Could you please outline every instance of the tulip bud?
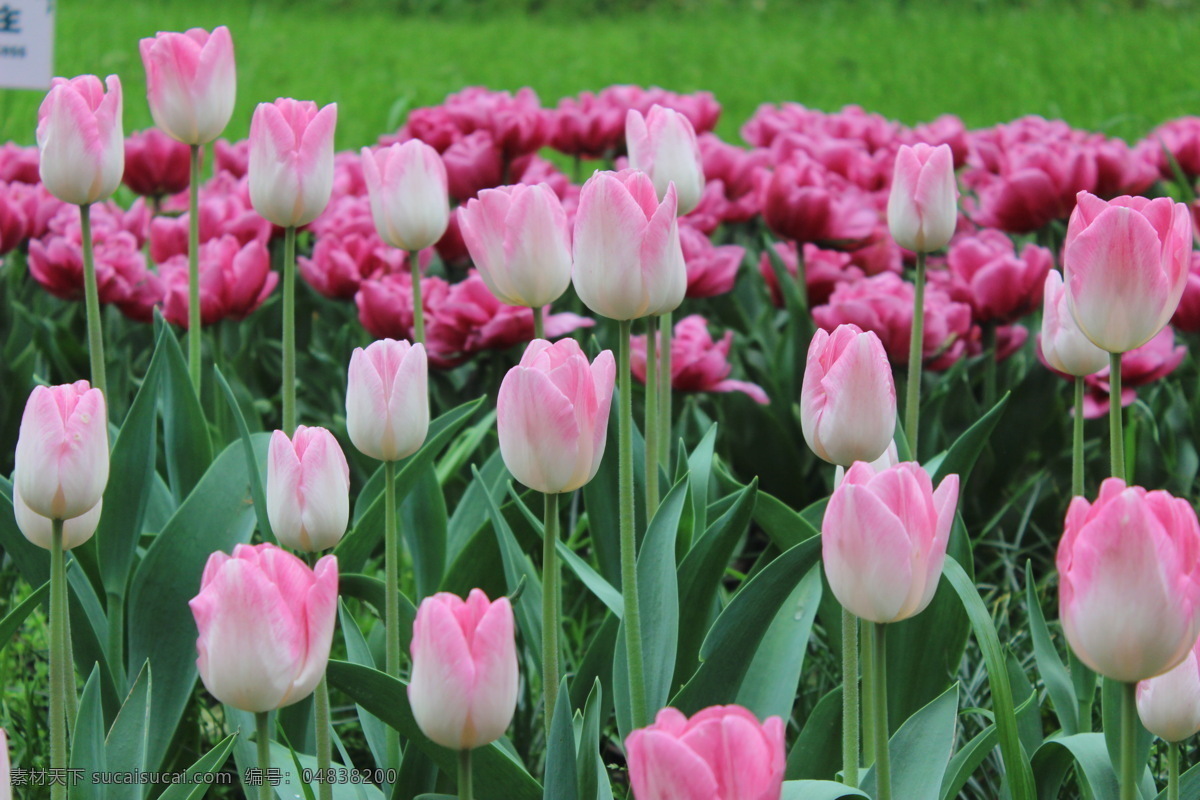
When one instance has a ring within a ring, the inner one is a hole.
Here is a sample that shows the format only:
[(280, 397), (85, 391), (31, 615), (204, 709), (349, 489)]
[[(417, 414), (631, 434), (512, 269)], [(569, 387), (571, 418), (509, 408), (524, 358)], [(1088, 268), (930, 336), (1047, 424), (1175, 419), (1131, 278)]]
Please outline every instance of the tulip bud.
[(307, 427), (302, 425), (297, 428), (292, 439), (279, 429), (272, 434), (269, 451), (266, 489), (267, 511), (272, 530), (281, 544), (296, 550), (315, 552), (334, 547), (346, 532), (349, 516), (349, 468), (343, 452), (332, 434), (323, 427)]
[(854, 324), (842, 324), (831, 334), (819, 328), (810, 343), (801, 394), (801, 426), (805, 440), (818, 457), (833, 464), (848, 466), (857, 461), (874, 461), (886, 451), (895, 431), (896, 397), (891, 368), (881, 341), (875, 333), (863, 331)]
[(58, 200), (77, 205), (90, 204), (111, 196), (119, 186), (124, 172), (124, 150), (121, 83), (116, 75), (107, 76), (103, 87), (98, 77), (90, 74), (70, 79), (56, 78), (38, 110), (37, 141), (39, 153), (39, 173), (43, 184)]
[(420, 250), (434, 245), (447, 230), (450, 215), (446, 167), (435, 149), (421, 141), (415, 139), (377, 151), (362, 148), (363, 175), (368, 189), (371, 209), (377, 231), (383, 240), (394, 247), (410, 251)]
[(424, 734), (438, 745), (456, 750), (470, 750), (493, 742), (504, 734), (515, 712), (518, 689), (518, 668), (512, 607), (506, 596), (491, 603), (481, 589), (473, 589), (465, 601), (452, 594), (441, 592), (424, 599), (417, 610), (411, 644), (412, 672), (407, 691), (413, 716)]
[(260, 103), (254, 112), (250, 132), (249, 189), (252, 204), (260, 216), (281, 227), (299, 227), (311, 222), (325, 210), (332, 193), (334, 173), (334, 135), (337, 117), (337, 103), (327, 105), (319, 110), (314, 102), (281, 98), (272, 103)]
[[(14, 481), (12, 502), (17, 525), (28, 541), (47, 550), (52, 549), (53, 533), (51, 519), (33, 512), (23, 500)], [(69, 550), (83, 544), (93, 536), (101, 517), (103, 504), (102, 500), (82, 515), (65, 520), (63, 526), (62, 549)]]
[(1137, 688), (1136, 701), (1139, 716), (1146, 729), (1168, 742), (1175, 743), (1191, 737), (1200, 731), (1200, 662), (1197, 657), (1197, 646), (1193, 646), (1184, 661), (1169, 671), (1157, 677), (1140, 681)]
[(509, 305), (540, 308), (558, 299), (570, 285), (572, 265), (570, 231), (566, 215), (557, 196), (546, 183), (531, 186), (522, 184), (494, 189), (485, 189), (462, 207), (458, 215), (462, 236), (480, 275), (496, 298)]
[(223, 132), (231, 117), (236, 99), (236, 74), (233, 47), (229, 30), (223, 25), (210, 32), (195, 27), (183, 33), (160, 32), (154, 37), (141, 39), (139, 47), (147, 78), (147, 98), (155, 124), (174, 139), (190, 145), (204, 145), (214, 140)]
[[(895, 441), (893, 440), (882, 455), (869, 463), (870, 467), (877, 473), (900, 463)], [(842, 465), (836, 465), (834, 473), (833, 489), (836, 489), (842, 482), (845, 476), (846, 470)]]
[(625, 742), (634, 800), (779, 800), (785, 771), (784, 726), (780, 717), (774, 716), (762, 723), (748, 710), (739, 705), (707, 707), (689, 719), (676, 709), (667, 707), (659, 711), (653, 724), (632, 732)]
[(15, 453), (15, 489), (34, 513), (53, 519), (69, 519), (83, 515), (99, 503), (107, 483), (109, 467), (106, 405), (101, 390), (91, 388), (87, 381), (78, 381), (73, 384), (35, 387), (25, 406)]
[(1044, 360), (1052, 368), (1068, 375), (1085, 376), (1101, 371), (1109, 366), (1108, 353), (1091, 342), (1078, 327), (1069, 307), (1067, 295), (1061, 274), (1052, 269), (1046, 277), (1044, 288), (1042, 325), (1039, 343)]
[(843, 607), (862, 619), (877, 623), (892, 623), (917, 615), (929, 605), (938, 585), (957, 504), (959, 483), (957, 474), (946, 476), (935, 492), (929, 475), (916, 462), (905, 462), (876, 473), (868, 463), (855, 462), (829, 500), (822, 527), (823, 560), (830, 587)]
[(215, 551), (206, 563), (199, 594), (189, 602), (199, 632), (197, 668), (205, 687), (217, 699), (243, 711), (262, 712), (277, 709), (302, 700), (314, 690), (324, 674), (329, 656), (337, 608), (338, 581), (337, 558), (331, 554), (320, 559), (312, 570), (297, 557), (269, 543), (253, 546), (238, 544), (231, 555)]
[(399, 460), (417, 451), (424, 442), (429, 427), (428, 372), (426, 353), (423, 344), (384, 339), (353, 352), (349, 368), (346, 402), (347, 429), (352, 442), (365, 455), (383, 461)]
[(1108, 202), (1086, 192), (1080, 192), (1068, 224), (1063, 260), (1068, 305), (1079, 328), (1092, 343), (1111, 353), (1123, 353), (1145, 344), (1165, 326), (1175, 312), (1187, 283), (1192, 245), (1192, 226), (1187, 206), (1167, 198), (1120, 197)]
[(676, 193), (670, 186), (660, 204), (649, 176), (638, 170), (625, 170), (620, 172), (597, 172), (582, 187), (575, 223), (573, 248), (574, 260), (573, 283), (580, 298), (593, 312), (616, 320), (629, 320), (673, 311), (683, 300), (686, 291), (687, 275), (678, 232)]
[(543, 493), (568, 492), (583, 486), (595, 476), (605, 450), (607, 427), (615, 376), (615, 365), (611, 351), (603, 351), (591, 365), (577, 342), (570, 338), (553, 343), (539, 339), (529, 345), (517, 366), (509, 370), (500, 387), (497, 402), (497, 428), (502, 456), (509, 471), (523, 484)]
[(957, 222), (957, 193), (951, 148), (945, 144), (932, 147), (922, 142), (912, 146), (902, 145), (896, 155), (894, 176), (888, 202), (887, 215), (891, 235), (901, 247), (918, 252), (931, 252), (945, 247), (953, 235)]
[(1060, 615), (1066, 639), (1080, 660), (1099, 674), (1123, 682), (1134, 682), (1161, 675), (1184, 661), (1200, 634), (1200, 524), (1190, 504), (1163, 491), (1150, 492), (1111, 477), (1102, 483), (1097, 501), (1090, 503), (1083, 497), (1074, 497), (1069, 507), (1056, 559), (1060, 580)]
[(705, 187), (705, 178), (697, 138), (691, 122), (686, 116), (674, 110), (654, 104), (644, 118), (638, 109), (629, 109), (626, 116), (625, 133), (630, 168), (644, 170), (650, 177), (660, 200), (665, 198), (668, 187), (673, 182), (677, 191), (679, 215), (686, 214), (696, 208)]

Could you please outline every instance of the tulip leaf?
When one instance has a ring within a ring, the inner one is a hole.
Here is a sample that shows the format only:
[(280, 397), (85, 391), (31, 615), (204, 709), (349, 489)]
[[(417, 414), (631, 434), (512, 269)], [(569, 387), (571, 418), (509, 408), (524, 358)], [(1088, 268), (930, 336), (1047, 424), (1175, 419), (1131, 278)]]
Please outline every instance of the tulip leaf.
[(71, 738), (70, 769), (78, 770), (83, 779), (70, 787), (69, 797), (73, 800), (87, 800), (104, 797), (105, 786), (95, 782), (95, 772), (105, 772), (104, 725), (99, 686), (99, 666), (93, 668), (85, 686), (78, 708)]
[(213, 372), (216, 381), (222, 392), (231, 411), (246, 460), (252, 498), (259, 532), (265, 541), (277, 542), (270, 524), (267, 507), (261, 463), (256, 458), (252, 438), (243, 413), (229, 384), (219, 368), (214, 367)]
[[(187, 769), (185, 774), (191, 780), (197, 776), (219, 772), (226, 761), (239, 733), (232, 733), (219, 742), (216, 746)], [(198, 800), (206, 795), (211, 787), (203, 780), (199, 780), (195, 783), (184, 781), (172, 784), (159, 796), (158, 800)]]
[(955, 441), (947, 450), (931, 459), (923, 466), (932, 476), (934, 484), (938, 485), (947, 475), (958, 474), (960, 479), (960, 487), (964, 486), (976, 461), (986, 445), (990, 436), (1003, 415), (1012, 393), (1007, 391), (991, 409), (962, 434)]
[[(1200, 797), (1200, 764), (1197, 764), (1183, 773), (1180, 777), (1179, 785), (1181, 798), (1195, 798)], [(1155, 800), (1168, 800), (1168, 789), (1164, 788), (1161, 792), (1155, 795)]]
[(595, 680), (585, 703), (577, 753), (578, 800), (612, 800), (611, 784), (600, 751), (600, 726), (603, 713), (603, 691), (599, 680)]
[(1081, 783), (1085, 781), (1094, 800), (1118, 800), (1119, 792), (1117, 776), (1112, 766), (1102, 733), (1082, 733), (1060, 738), (1047, 740), (1033, 757), (1032, 765), (1037, 781), (1037, 798), (1058, 798), (1060, 787), (1073, 763), (1078, 766), (1076, 773)]
[(201, 479), (213, 460), (212, 443), (202, 407), (191, 382), (186, 361), (175, 335), (164, 325), (159, 335), (160, 346), (164, 349), (165, 371), (160, 380), (164, 443), (168, 480), (174, 499), (179, 502), (186, 498)]
[(984, 762), (999, 740), (998, 729), (994, 724), (988, 726), (973, 738), (960, 747), (950, 760), (943, 780), (940, 794), (941, 800), (955, 800), (975, 770)]
[(49, 592), (49, 582), (47, 581), (31, 593), (14, 609), (7, 614), (0, 622), (0, 652), (4, 646), (11, 642), (15, 634), (28, 616), (37, 605), (45, 600)]
[[(116, 772), (136, 772), (145, 770), (148, 747), (148, 733), (151, 719), (150, 692), (152, 683), (150, 661), (145, 661), (127, 697), (109, 731), (106, 740), (106, 769)], [(144, 787), (133, 784), (112, 784), (107, 787), (106, 800), (140, 800)]]
[[(344, 600), (339, 600), (339, 615), (342, 633), (345, 643), (348, 661), (375, 669), (375, 663), (366, 641), (353, 615), (348, 612)], [(385, 741), (386, 737), (383, 723), (360, 705), (356, 705), (356, 712), (370, 751), (377, 764), (385, 764)], [(401, 626), (402, 632), (407, 630), (411, 639), (411, 624)]]
[[(619, 495), (619, 451), (616, 444), (619, 440), (619, 389), (614, 391), (608, 423), (606, 451), (596, 475), (581, 489), (587, 514), (590, 543), (600, 574), (612, 585), (619, 588), (621, 579), (620, 553), (619, 505), (615, 500)], [(644, 486), (644, 439), (637, 425), (632, 425), (633, 486)], [(645, 531), (645, 506), (640, 500), (635, 503), (635, 531)]]
[[(444, 772), (450, 775), (456, 774), (458, 753), (431, 742), (422, 732), (413, 717), (407, 694), (407, 684), (369, 667), (331, 659), (328, 666), (327, 677), (332, 685), (396, 730), (413, 745), (427, 753)], [(476, 800), (542, 800), (542, 787), (511, 754), (496, 742), (472, 751)]]
[[(691, 499), (693, 526), (687, 542), (681, 543), (681, 560), (700, 533), (706, 530), (709, 487), (712, 471), (717, 429), (717, 423), (712, 423), (700, 441), (687, 457), (687, 472), (690, 476), (689, 488)], [(684, 452), (681, 444), (679, 452)]]
[(579, 662), (572, 680), (572, 702), (574, 707), (582, 707), (588, 698), (582, 692), (597, 681), (603, 689), (600, 700), (604, 705), (599, 712), (602, 723), (607, 723), (608, 708), (612, 705), (613, 687), (612, 681), (613, 667), (613, 655), (618, 637), (619, 627), (619, 619), (611, 613), (605, 615), (604, 620), (591, 636), (589, 643), (581, 661)]
[(1079, 711), (1071, 678), (1052, 641), (1036, 592), (1036, 585), (1033, 579), (1031, 562), (1026, 562), (1026, 604), (1036, 665), (1053, 704), (1059, 724), (1066, 735), (1072, 735), (1079, 732)]
[[(940, 800), (940, 791), (954, 744), (959, 689), (956, 683), (907, 720), (889, 740), (892, 771), (891, 779), (894, 797), (909, 800)], [(862, 777), (861, 787), (869, 796), (875, 796), (875, 771), (872, 766)]]
[(544, 800), (582, 800), (579, 796), (577, 755), (573, 719), (573, 713), (565, 676), (560, 683), (557, 700), (549, 734), (549, 742), (547, 747), (544, 786)]
[(499, 502), (510, 476), (503, 462), (502, 455), (497, 448), (480, 468), (480, 478), (472, 478), (451, 514), (448, 522), (447, 549), (451, 565), (455, 561), (488, 519), (487, 505), (481, 494), (486, 493)]
[(870, 797), (864, 792), (833, 781), (815, 780), (796, 780), (783, 782), (780, 800), (839, 800), (843, 798)]
[(836, 778), (841, 765), (842, 701), (842, 688), (840, 684), (822, 697), (809, 715), (787, 758), (786, 776), (791, 779), (823, 780)]
[(460, 434), (437, 464), (436, 473), (439, 486), (443, 486), (451, 479), (457, 476), (493, 428), (496, 419), (497, 411), (493, 407), (482, 419)]
[(442, 489), (433, 465), (427, 461), (416, 475), (413, 484), (398, 508), (400, 530), (412, 559), (415, 582), (415, 598), (418, 602), (424, 597), (434, 593), (441, 581), (446, 568), (447, 532), (447, 511)]

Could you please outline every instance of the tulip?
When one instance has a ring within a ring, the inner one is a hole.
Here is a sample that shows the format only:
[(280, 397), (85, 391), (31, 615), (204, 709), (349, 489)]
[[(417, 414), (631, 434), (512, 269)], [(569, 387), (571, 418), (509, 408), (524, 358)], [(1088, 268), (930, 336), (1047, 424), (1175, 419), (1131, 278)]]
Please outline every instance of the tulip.
[(83, 380), (74, 383), (50, 387), (37, 386), (29, 396), (23, 415), (15, 454), (16, 472), (14, 487), (32, 512), (51, 519), (69, 519), (83, 515), (99, 503), (107, 483), (109, 466), (106, 404), (102, 393)]
[(334, 436), (325, 428), (300, 425), (291, 439), (283, 431), (277, 430), (272, 434), (269, 450), (266, 488), (268, 517), (275, 537), (285, 546), (307, 552), (316, 552), (330, 548), (337, 544), (345, 533), (349, 517), (349, 468), (344, 455)]
[(864, 332), (855, 325), (840, 325), (831, 334), (819, 328), (810, 343), (801, 394), (801, 425), (805, 440), (821, 460), (847, 467), (857, 461), (873, 461), (885, 453), (895, 431), (896, 397), (891, 368), (881, 342), (873, 332)]
[(1187, 206), (1167, 198), (1121, 197), (1109, 202), (1082, 191), (1069, 221), (1064, 250), (1064, 278), (1069, 306), (1080, 329), (1095, 345), (1111, 353), (1123, 353), (1145, 344), (1167, 324), (1180, 302), (1188, 277), (1192, 244), (1192, 228)]
[(503, 303), (539, 309), (559, 298), (570, 284), (572, 263), (569, 226), (561, 202), (548, 184), (543, 183), (534, 186), (522, 185), (483, 190), (476, 199), (470, 200), (459, 214), (462, 235), (474, 263), (491, 292)]
[[(14, 488), (12, 500), (15, 518), (18, 526), (25, 538), (39, 547), (49, 550), (53, 547), (52, 519), (33, 512), (23, 500), (14, 482)], [(62, 549), (67, 550), (80, 546), (92, 537), (100, 521), (103, 504), (102, 500), (84, 514), (64, 521), (62, 536)]]
[(705, 186), (703, 167), (695, 130), (686, 116), (676, 111), (655, 104), (645, 116), (637, 109), (629, 109), (626, 118), (625, 134), (630, 168), (642, 170), (650, 176), (660, 200), (665, 198), (668, 187), (674, 182), (678, 199), (678, 213), (686, 214), (696, 208)]
[(355, 348), (350, 362), (346, 403), (347, 429), (352, 442), (365, 455), (384, 461), (396, 461), (416, 452), (424, 442), (429, 423), (426, 352), (421, 344), (410, 345), (407, 341), (384, 339), (373, 343), (366, 348)]
[(448, 197), (446, 168), (436, 150), (417, 139), (376, 151), (366, 147), (362, 149), (363, 174), (366, 181), (372, 214), (380, 237), (391, 246), (410, 251), (417, 251), (434, 245), (446, 231), (450, 213)]
[(154, 198), (160, 198), (186, 190), (189, 184), (189, 148), (152, 127), (144, 131), (133, 133), (126, 139), (124, 152), (125, 164), (123, 181), (134, 193)]
[(39, 171), (42, 182), (51, 193), (65, 202), (77, 205), (87, 205), (111, 196), (119, 186), (124, 172), (124, 143), (122, 121), (122, 96), (120, 79), (114, 75), (107, 76), (104, 86), (95, 75), (84, 75), (71, 79), (55, 78), (49, 91), (38, 110), (37, 140), (40, 158)]
[(676, 709), (667, 707), (659, 711), (653, 724), (631, 732), (625, 744), (634, 800), (779, 800), (785, 771), (784, 724), (777, 715), (761, 723), (751, 712), (739, 705), (707, 707), (689, 719)]
[(669, 187), (663, 201), (659, 203), (653, 184), (645, 173), (633, 169), (620, 172), (598, 172), (584, 184), (580, 196), (574, 232), (574, 286), (582, 301), (595, 313), (617, 320), (629, 320), (673, 311), (682, 301), (686, 290), (687, 274), (680, 243), (676, 215), (677, 205), (675, 191)]
[(176, 140), (193, 146), (206, 144), (216, 139), (223, 131), (231, 118), (236, 98), (236, 76), (233, 46), (229, 31), (224, 25), (210, 32), (195, 27), (183, 33), (160, 32), (154, 37), (141, 39), (139, 47), (147, 78), (147, 99), (156, 125)]
[(238, 544), (231, 556), (219, 551), (210, 556), (204, 570), (199, 593), (189, 603), (199, 632), (197, 667), (205, 687), (216, 699), (242, 710), (259, 713), (281, 708), (304, 699), (315, 689), (326, 669), (336, 617), (338, 584), (337, 558), (331, 555), (321, 558), (311, 570), (301, 559), (271, 544), (250, 545)]
[(1136, 702), (1139, 716), (1146, 729), (1169, 743), (1177, 743), (1200, 732), (1200, 662), (1197, 651), (1200, 646), (1199, 641), (1179, 665), (1157, 677), (1140, 681), (1137, 688)]
[(1109, 362), (1108, 353), (1091, 342), (1078, 327), (1068, 305), (1068, 297), (1061, 273), (1052, 270), (1046, 275), (1043, 292), (1043, 312), (1041, 333), (1039, 343), (1045, 362), (1052, 368), (1065, 374), (1079, 377), (1093, 374), (1106, 368)]
[(319, 110), (314, 102), (281, 98), (272, 103), (259, 103), (251, 121), (249, 177), (251, 202), (259, 214), (276, 225), (286, 228), (303, 226), (313, 221), (325, 208), (331, 196), (334, 172), (334, 134), (337, 117), (337, 104), (329, 104)]
[[(270, 269), (270, 258), (265, 242), (253, 240), (243, 246), (230, 234), (203, 242), (198, 253), (200, 324), (207, 327), (226, 318), (242, 320), (262, 305), (278, 283), (278, 274)], [(186, 258), (181, 255), (172, 257), (160, 266), (159, 273), (164, 283), (163, 315), (169, 322), (190, 328), (190, 303), (188, 287), (188, 266)]]
[(913, 146), (901, 146), (896, 157), (894, 175), (887, 208), (889, 227), (893, 237), (902, 247), (917, 252), (931, 252), (946, 246), (954, 232), (957, 221), (957, 188), (955, 183), (953, 157), (948, 145), (931, 146), (920, 143)]
[(482, 589), (473, 589), (466, 600), (444, 592), (425, 598), (417, 609), (411, 644), (412, 672), (407, 691), (413, 716), (424, 734), (438, 745), (457, 750), (470, 750), (493, 742), (504, 734), (515, 712), (519, 680), (512, 608), (506, 596), (490, 602)]
[[(670, 345), (670, 384), (674, 389), (685, 392), (741, 392), (763, 406), (771, 401), (760, 385), (729, 378), (732, 368), (729, 358), (734, 332), (728, 329), (720, 340), (715, 341), (708, 329), (707, 321), (701, 315), (688, 315), (675, 324)], [(644, 383), (647, 379), (647, 336), (636, 336), (631, 339), (631, 368), (633, 376)]]

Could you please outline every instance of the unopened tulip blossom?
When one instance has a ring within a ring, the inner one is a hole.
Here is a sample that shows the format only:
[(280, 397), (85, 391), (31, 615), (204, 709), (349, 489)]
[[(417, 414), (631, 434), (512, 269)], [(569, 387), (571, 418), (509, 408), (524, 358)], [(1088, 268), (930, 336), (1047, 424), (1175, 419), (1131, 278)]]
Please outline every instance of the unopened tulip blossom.
[[(15, 519), (20, 530), (27, 540), (41, 548), (48, 550), (53, 549), (53, 520), (31, 510), (21, 497), (15, 481), (12, 500)], [(102, 500), (82, 515), (62, 521), (62, 550), (69, 550), (82, 545), (93, 536), (101, 518), (103, 504)]]
[(694, 128), (686, 116), (679, 112), (656, 104), (644, 115), (636, 109), (630, 109), (625, 120), (625, 135), (630, 167), (646, 172), (653, 182), (659, 198), (664, 199), (668, 188), (673, 182), (677, 193), (679, 214), (687, 214), (697, 206), (705, 185), (703, 166)]
[(147, 97), (155, 124), (176, 140), (192, 146), (204, 145), (216, 139), (223, 131), (231, 118), (236, 98), (236, 72), (232, 40), (228, 28), (220, 26), (210, 32), (195, 27), (183, 33), (165, 32), (140, 40), (140, 50), (147, 77)]
[(349, 518), (349, 467), (338, 442), (326, 428), (301, 425), (291, 438), (278, 429), (272, 434), (269, 451), (266, 487), (267, 511), (272, 531), (281, 544), (296, 550), (316, 552), (330, 548), (337, 544), (345, 533)]
[(1179, 665), (1156, 677), (1139, 681), (1137, 689), (1137, 707), (1139, 716), (1146, 729), (1169, 743), (1178, 743), (1200, 732), (1200, 662), (1197, 651), (1200, 646), (1199, 641)]

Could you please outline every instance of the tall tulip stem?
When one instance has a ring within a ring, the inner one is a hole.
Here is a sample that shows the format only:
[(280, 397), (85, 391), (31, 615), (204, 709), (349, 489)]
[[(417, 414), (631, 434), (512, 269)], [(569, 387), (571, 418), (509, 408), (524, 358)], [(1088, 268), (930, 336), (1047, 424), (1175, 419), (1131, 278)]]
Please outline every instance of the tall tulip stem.
[(459, 800), (473, 800), (473, 783), (471, 767), (471, 750), (464, 749), (459, 751), (458, 764), (458, 793)]
[(919, 461), (918, 441), (923, 343), (923, 315), (926, 265), (924, 252), (917, 252), (913, 316), (911, 329), (905, 411), (905, 431), (912, 459)]
[(1120, 800), (1135, 800), (1139, 795), (1137, 787), (1138, 766), (1136, 757), (1138, 721), (1136, 705), (1136, 683), (1128, 682), (1122, 684), (1120, 779)]
[[(385, 665), (387, 674), (394, 678), (399, 678), (400, 656), (400, 634), (398, 574), (399, 570), (399, 543), (395, 494), (395, 462), (387, 460), (384, 464), (385, 472)], [(387, 769), (400, 769), (400, 751), (398, 733), (395, 728), (388, 726), (386, 730)]]
[(534, 335), (534, 339), (545, 339), (544, 324), (544, 312), (542, 307), (532, 307)]
[(414, 250), (408, 253), (411, 273), (412, 291), (414, 337), (415, 341), (424, 344), (425, 340), (425, 326), (422, 296), (421, 275), (419, 252)]
[(91, 226), (91, 204), (79, 205), (82, 240), (85, 300), (89, 354), (92, 386), (101, 390), (107, 400), (106, 366), (94, 256), (93, 240)]
[(1085, 386), (1083, 377), (1076, 376), (1074, 380), (1074, 409), (1073, 432), (1072, 467), (1072, 496), (1082, 496), (1084, 492), (1084, 465), (1083, 460), (1084, 438), (1084, 419), (1083, 410), (1084, 390)]
[(559, 609), (559, 589), (560, 569), (558, 563), (556, 546), (559, 535), (559, 494), (547, 493), (544, 498), (543, 567), (543, 628), (542, 632), (543, 668), (543, 690), (545, 701), (545, 732), (547, 744), (549, 741), (559, 678), (559, 631), (561, 627)]
[(332, 784), (329, 779), (332, 762), (330, 703), (327, 676), (323, 675), (315, 690), (315, 733), (318, 774), (318, 791), (320, 800), (333, 800)]
[(631, 320), (620, 320), (618, 338), (619, 363), (618, 367), (619, 415), (619, 517), (622, 588), (625, 612), (623, 620), (626, 644), (633, 728), (645, 727), (649, 723), (644, 674), (643, 650), (636, 568), (636, 536), (635, 532), (632, 437), (632, 411), (630, 359)]
[(660, 339), (659, 344), (659, 396), (658, 401), (660, 414), (658, 431), (659, 435), (659, 460), (668, 475), (672, 475), (670, 459), (673, 422), (671, 368), (672, 359), (673, 317), (671, 311), (659, 316)]
[(282, 363), (282, 402), (283, 408), (282, 419), (284, 432), (289, 436), (293, 435), (296, 425), (296, 353), (295, 330), (295, 250), (296, 228), (290, 225), (285, 232), (283, 291), (283, 311), (282, 340), (283, 344)]
[(1180, 778), (1179, 774), (1180, 768), (1180, 761), (1179, 744), (1174, 742), (1167, 743), (1168, 757), (1168, 773), (1167, 800), (1180, 800)]
[[(50, 710), (51, 769), (67, 769), (66, 693), (70, 666), (66, 662), (66, 633), (64, 623), (67, 614), (65, 582), (65, 556), (63, 548), (63, 519), (52, 519), (50, 594)], [(65, 800), (67, 793), (66, 783), (54, 782), (51, 789), (51, 800)]]
[(875, 718), (875, 726), (876, 800), (892, 800), (889, 748), (886, 667), (886, 625), (872, 622), (874, 640), (874, 665), (875, 677), (873, 709)]
[(271, 765), (270, 752), (269, 712), (256, 712), (256, 736), (258, 765), (261, 772), (262, 781), (258, 788), (259, 800), (272, 800), (274, 793), (274, 788), (266, 778)]
[(1124, 481), (1126, 477), (1126, 469), (1124, 453), (1122, 406), (1121, 399), (1121, 353), (1110, 353), (1110, 400), (1109, 404), (1110, 430), (1110, 445), (1112, 476)]
[(858, 784), (859, 732), (858, 725), (859, 714), (858, 669), (858, 618), (845, 608), (842, 608), (843, 686), (843, 784), (855, 789)]
[(645, 465), (646, 495), (646, 519), (652, 518), (659, 504), (658, 439), (659, 400), (658, 393), (658, 317), (651, 316), (646, 318), (646, 371), (644, 459)]
[(188, 268), (188, 331), (187, 342), (189, 374), (195, 392), (199, 397), (201, 389), (201, 332), (202, 327), (199, 282), (199, 213), (198, 206), (201, 145), (191, 144), (190, 149)]

